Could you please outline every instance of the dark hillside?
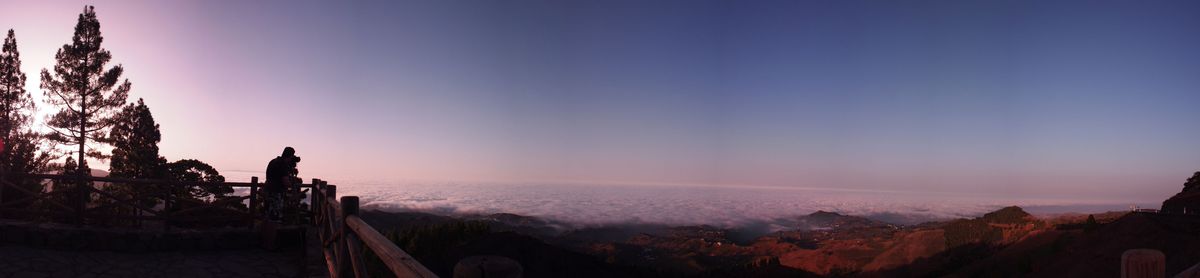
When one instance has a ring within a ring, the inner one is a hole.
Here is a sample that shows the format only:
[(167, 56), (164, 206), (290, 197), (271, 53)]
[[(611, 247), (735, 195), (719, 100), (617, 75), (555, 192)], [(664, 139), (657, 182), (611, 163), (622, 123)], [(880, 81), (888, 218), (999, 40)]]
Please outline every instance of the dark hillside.
[(1197, 217), (1134, 213), (1128, 215), (1093, 232), (1083, 233), (1069, 240), (1061, 250), (1049, 258), (1046, 263), (1055, 266), (1037, 270), (1032, 275), (1042, 277), (1092, 277), (1109, 276), (1119, 272), (1121, 254), (1126, 250), (1140, 248), (1147, 248), (1160, 250), (1166, 255), (1168, 276), (1173, 275), (1200, 262), (1200, 221)]

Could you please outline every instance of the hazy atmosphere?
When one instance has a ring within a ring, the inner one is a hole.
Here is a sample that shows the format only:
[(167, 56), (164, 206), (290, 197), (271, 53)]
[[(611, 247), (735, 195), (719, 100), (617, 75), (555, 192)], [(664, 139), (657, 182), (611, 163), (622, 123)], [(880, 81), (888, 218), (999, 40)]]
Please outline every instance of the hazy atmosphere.
[[(1200, 165), (1196, 146), (1200, 75), (1200, 3), (1184, 1), (1134, 2), (1007, 1), (999, 2), (920, 1), (901, 4), (865, 1), (764, 1), (734, 5), (728, 1), (561, 1), (509, 1), (487, 2), (427, 1), (335, 3), (301, 1), (205, 2), (194, 3), (104, 1), (97, 6), (106, 45), (133, 84), (131, 99), (144, 98), (162, 125), (162, 155), (202, 159), (223, 171), (259, 172), (283, 146), (293, 146), (302, 157), (301, 176), (350, 181), (454, 180), (459, 181), (555, 181), (799, 187), (991, 194), (995, 196), (1061, 198), (1139, 202), (1159, 200), (1177, 191), (1185, 176)], [(54, 51), (70, 38), (81, 2), (0, 2), (1, 28), (15, 28), (27, 73), (53, 66)], [(42, 99), (38, 74), (30, 74), (26, 87)]]
[(0, 277), (789, 277), (1200, 277), (1200, 1), (1009, 0), (933, 1), (837, 0), (642, 0), (116, 1), (0, 1)]

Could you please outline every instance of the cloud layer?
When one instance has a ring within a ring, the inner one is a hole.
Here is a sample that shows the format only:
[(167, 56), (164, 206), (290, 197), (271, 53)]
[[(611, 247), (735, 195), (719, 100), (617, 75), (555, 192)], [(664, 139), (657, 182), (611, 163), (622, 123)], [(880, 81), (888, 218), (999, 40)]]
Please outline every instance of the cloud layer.
[[(1004, 206), (1015, 205), (1031, 208), (1051, 207), (1060, 210), (1074, 206), (1098, 211), (1119, 209), (1128, 205), (1077, 201), (1037, 199), (1007, 199), (957, 194), (873, 191), (856, 191), (802, 188), (657, 185), (519, 184), (485, 183), (433, 183), (367, 184), (340, 185), (341, 196), (358, 195), (365, 206), (388, 210), (415, 210), (449, 215), (470, 214), (510, 213), (533, 216), (585, 226), (638, 223), (678, 225), (696, 225), (703, 224), (725, 227), (769, 226), (789, 222), (783, 220), (821, 210), (861, 216), (898, 224), (913, 224), (925, 221), (977, 216)], [(772, 226), (771, 230), (789, 228)]]

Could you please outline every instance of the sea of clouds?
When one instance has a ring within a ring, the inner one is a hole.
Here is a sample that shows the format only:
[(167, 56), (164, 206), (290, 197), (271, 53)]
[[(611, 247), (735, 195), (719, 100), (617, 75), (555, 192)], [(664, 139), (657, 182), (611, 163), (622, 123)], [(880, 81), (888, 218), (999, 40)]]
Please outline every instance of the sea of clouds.
[[(1035, 214), (1047, 214), (1071, 212), (1086, 213), (1128, 209), (1130, 204), (1100, 201), (998, 197), (966, 194), (784, 187), (670, 185), (654, 184), (512, 183), (458, 182), (414, 182), (347, 181), (339, 184), (339, 196), (359, 196), (364, 207), (393, 211), (418, 211), (446, 215), (509, 213), (583, 226), (626, 224), (708, 225), (729, 228), (766, 225), (768, 230), (787, 229), (778, 223), (820, 210), (865, 217), (895, 224), (907, 225), (930, 221), (975, 217), (1006, 206), (1018, 205)], [(238, 174), (234, 172), (230, 180), (238, 180)]]
[[(663, 185), (511, 183), (446, 183), (352, 184), (339, 186), (340, 195), (359, 195), (364, 206), (393, 211), (421, 211), (447, 215), (510, 213), (581, 225), (600, 225), (637, 223), (679, 225), (711, 225), (721, 227), (739, 227), (790, 222), (784, 220), (820, 210), (865, 217), (896, 224), (913, 224), (928, 221), (975, 217), (1006, 206), (1019, 205), (1035, 213), (1042, 208), (1069, 211), (1073, 208), (1101, 211), (1123, 209), (1128, 204), (1107, 204), (1084, 201), (1036, 199), (1009, 199), (959, 194), (774, 187)], [(789, 227), (769, 227), (773, 230)]]

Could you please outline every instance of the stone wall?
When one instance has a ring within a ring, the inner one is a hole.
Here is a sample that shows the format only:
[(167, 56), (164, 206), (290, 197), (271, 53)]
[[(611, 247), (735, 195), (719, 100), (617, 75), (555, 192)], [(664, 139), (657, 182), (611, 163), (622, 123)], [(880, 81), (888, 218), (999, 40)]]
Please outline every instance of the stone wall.
[[(131, 229), (80, 227), (68, 224), (50, 223), (35, 223), (16, 221), (0, 220), (0, 245), (15, 245), (60, 250), (138, 252), (188, 251), (197, 250), (222, 250), (259, 248), (260, 234), (247, 228), (230, 228), (195, 230), (186, 230), (174, 229), (170, 231), (164, 231), (160, 228), (154, 229)], [(281, 242), (287, 245), (303, 245), (303, 227), (286, 227), (279, 230)]]

